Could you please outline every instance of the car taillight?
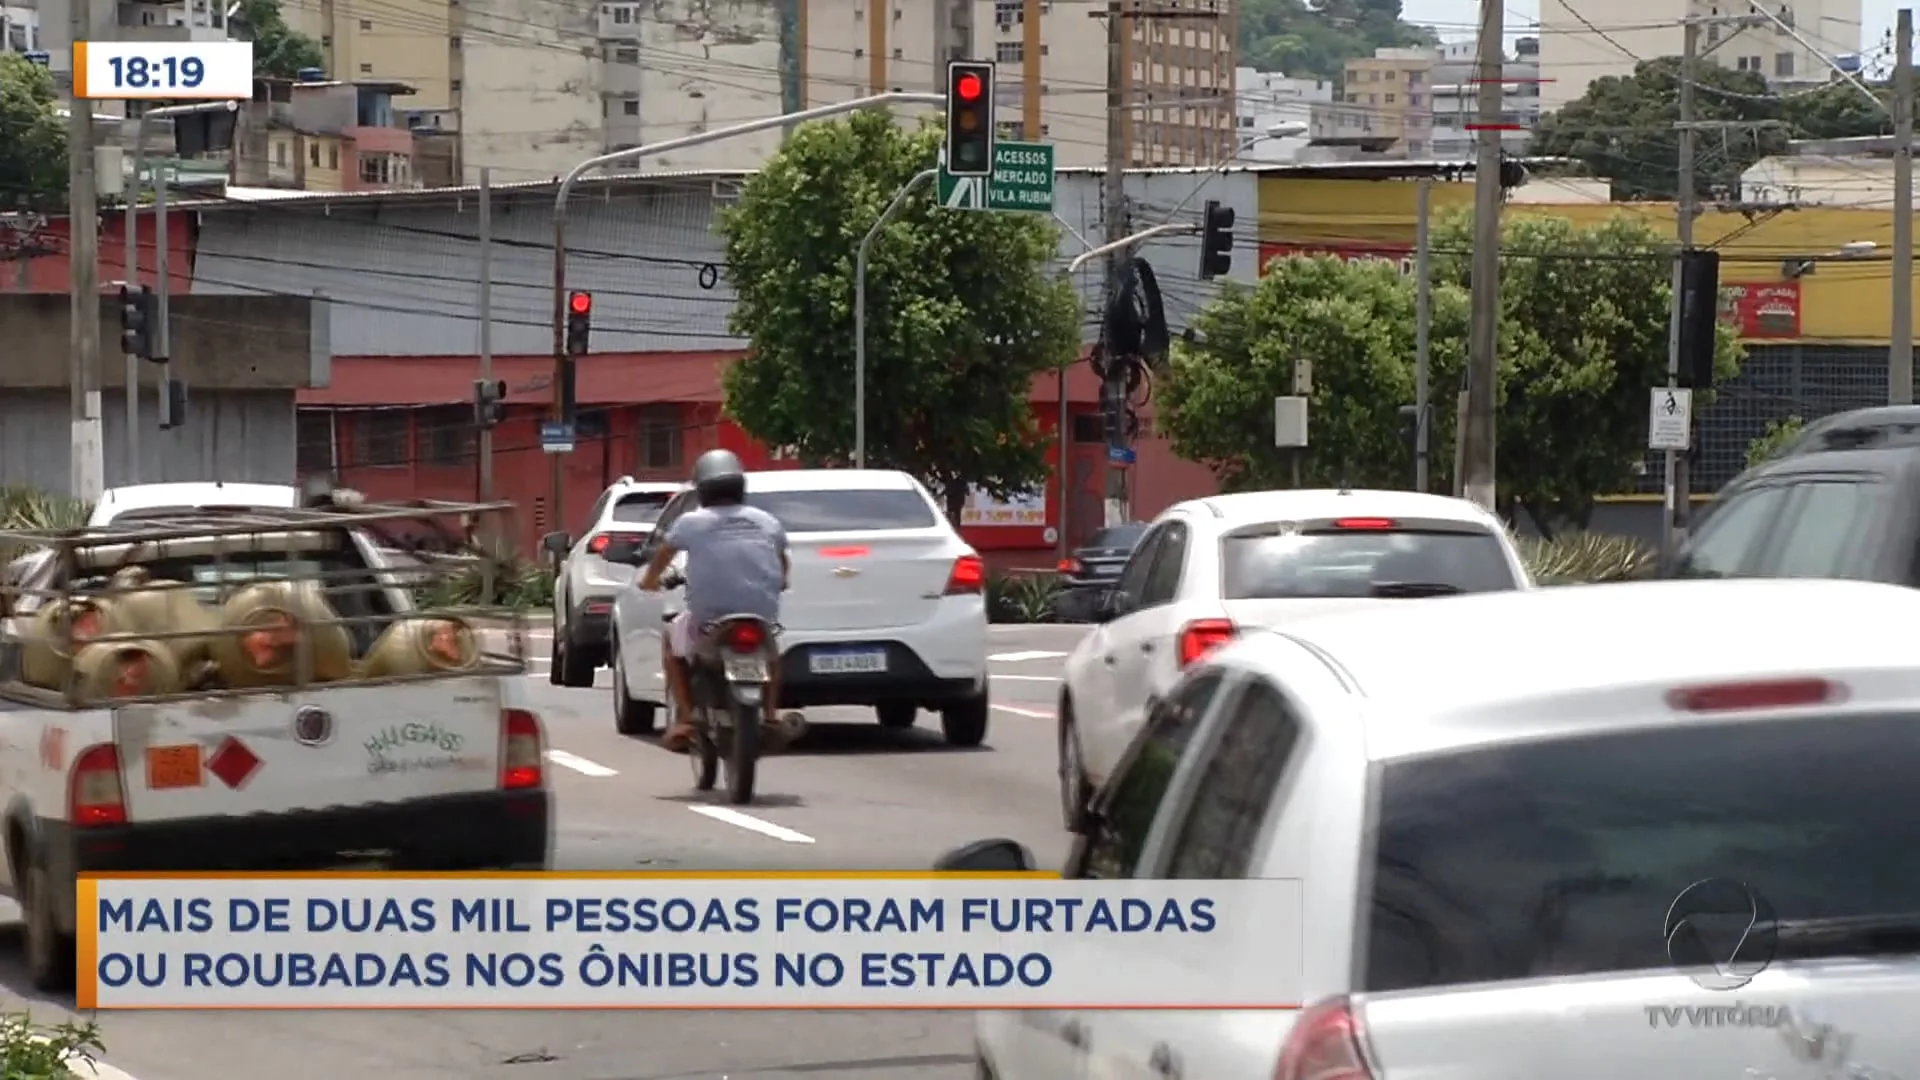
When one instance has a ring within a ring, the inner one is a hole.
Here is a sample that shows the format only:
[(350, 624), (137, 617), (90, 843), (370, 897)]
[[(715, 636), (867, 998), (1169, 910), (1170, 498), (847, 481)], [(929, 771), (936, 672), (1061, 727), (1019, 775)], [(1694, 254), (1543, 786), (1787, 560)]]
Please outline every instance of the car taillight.
[(502, 733), (501, 788), (509, 790), (539, 788), (543, 779), (543, 740), (539, 721), (533, 713), (518, 709), (508, 709), (501, 712)]
[(605, 533), (593, 537), (588, 544), (588, 552), (601, 556), (611, 543), (617, 540), (639, 542), (641, 538), (633, 535)]
[(981, 593), (984, 588), (986, 574), (983, 560), (978, 555), (968, 554), (958, 558), (953, 567), (945, 591), (948, 595)]
[(1072, 559), (1062, 559), (1058, 561), (1056, 569), (1060, 573), (1074, 573), (1078, 568), (1078, 564), (1076, 560)]
[(1296, 1020), (1281, 1051), (1273, 1080), (1375, 1080), (1361, 1050), (1361, 1028), (1345, 997), (1327, 999), (1304, 1010)]
[(1844, 687), (1819, 678), (1789, 679), (1744, 682), (1673, 689), (1665, 696), (1669, 706), (1677, 711), (1698, 712), (1713, 712), (1790, 707), (1833, 703), (1845, 698)]
[(1223, 619), (1204, 619), (1187, 623), (1180, 631), (1178, 653), (1181, 668), (1190, 666), (1232, 640), (1237, 632), (1233, 623)]
[(75, 827), (96, 827), (126, 824), (127, 819), (117, 751), (112, 744), (98, 744), (87, 748), (78, 755), (70, 771), (69, 790), (69, 820)]
[(757, 623), (740, 622), (729, 629), (728, 645), (735, 652), (745, 654), (756, 652), (761, 648), (765, 640), (765, 629)]
[(1391, 519), (1381, 518), (1345, 518), (1336, 520), (1332, 523), (1336, 529), (1347, 530), (1374, 531), (1393, 530), (1396, 526), (1396, 522)]

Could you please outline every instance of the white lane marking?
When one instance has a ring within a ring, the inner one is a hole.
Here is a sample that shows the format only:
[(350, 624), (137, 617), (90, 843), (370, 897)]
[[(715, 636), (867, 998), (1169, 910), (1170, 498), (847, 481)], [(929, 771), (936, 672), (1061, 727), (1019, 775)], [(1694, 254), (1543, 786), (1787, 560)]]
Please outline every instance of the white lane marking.
[(697, 805), (688, 807), (691, 811), (783, 842), (803, 844), (814, 844), (815, 839), (807, 835), (728, 807)]
[(603, 778), (619, 775), (616, 770), (562, 750), (549, 749), (545, 756), (552, 763), (572, 770), (590, 777)]
[(1056, 715), (1050, 711), (1045, 711), (1017, 706), (1013, 706), (996, 703), (992, 703), (992, 708), (1014, 714), (1031, 718), (1052, 720)]
[(999, 662), (1019, 662), (1046, 659), (1060, 658), (1069, 655), (1064, 652), (1032, 650), (995, 654), (988, 657), (988, 661)]
[(1055, 683), (1063, 681), (1062, 677), (1052, 676), (1026, 675), (991, 673), (989, 678), (1005, 681), (1021, 681)]

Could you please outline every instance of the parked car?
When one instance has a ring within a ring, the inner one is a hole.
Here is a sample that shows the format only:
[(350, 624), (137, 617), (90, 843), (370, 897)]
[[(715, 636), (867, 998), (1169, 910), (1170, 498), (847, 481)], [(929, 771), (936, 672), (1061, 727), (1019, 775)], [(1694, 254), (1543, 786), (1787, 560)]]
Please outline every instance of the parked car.
[(1078, 819), (1089, 791), (1104, 781), (1146, 714), (1183, 672), (1246, 628), (1285, 626), (1307, 616), (1439, 595), (1529, 588), (1530, 580), (1508, 533), (1498, 519), (1467, 500), (1401, 491), (1293, 491), (1226, 494), (1177, 504), (1160, 515), (1136, 547), (1099, 615), (1100, 624), (1067, 657), (1059, 711), (1059, 768), (1063, 813), (1070, 826)]
[(587, 514), (589, 527), (577, 539), (564, 532), (547, 533), (541, 544), (547, 555), (556, 560), (549, 679), (555, 685), (579, 688), (592, 687), (597, 669), (609, 664), (609, 624), (615, 594), (632, 581), (633, 568), (603, 558), (608, 545), (617, 539), (639, 541), (651, 535), (669, 500), (687, 488), (683, 484), (639, 481), (624, 476), (604, 491)]
[[(749, 473), (746, 502), (778, 518), (788, 532), (791, 564), (790, 588), (780, 604), (780, 706), (787, 708), (852, 705), (872, 706), (883, 727), (910, 728), (920, 709), (938, 711), (945, 740), (956, 746), (977, 746), (985, 739), (989, 714), (984, 561), (959, 535), (924, 487), (906, 473), (887, 470), (802, 470)], [(667, 698), (662, 665), (664, 621), (683, 606), (680, 593), (644, 592), (630, 584), (619, 589), (613, 615), (614, 673), (613, 703), (617, 730), (627, 735), (651, 731)], [(692, 492), (674, 497), (659, 518), (657, 538), (698, 501)], [(632, 562), (644, 566), (657, 548), (649, 541), (632, 553)]]
[(1145, 521), (1102, 528), (1058, 564), (1061, 588), (1055, 599), (1055, 617), (1064, 622), (1084, 622), (1093, 620), (1106, 593), (1117, 580), (1123, 567), (1149, 526)]
[[(1534, 1080), (1698, 1080), (1709, 1075), (1907, 1077), (1920, 1052), (1911, 1006), (1920, 991), (1920, 863), (1897, 856), (1920, 770), (1920, 665), (1898, 628), (1920, 623), (1920, 592), (1861, 582), (1651, 582), (1459, 597), (1283, 624), (1209, 654), (1161, 699), (1099, 796), (1063, 872), (1076, 879), (1289, 879), (1303, 883), (1298, 1011), (1074, 1010), (978, 1014), (976, 1075), (991, 1080), (1048, 1080), (1068, 1076)], [(940, 860), (941, 870), (1034, 870), (1016, 843), (973, 844)], [(1650, 648), (1636, 629), (1667, 612), (1686, 621), (1685, 648)], [(1744, 911), (1768, 910), (1761, 952), (1747, 948)], [(1741, 900), (1742, 924), (1698, 925)], [(1720, 925), (1728, 936), (1710, 959), (1703, 945)]]

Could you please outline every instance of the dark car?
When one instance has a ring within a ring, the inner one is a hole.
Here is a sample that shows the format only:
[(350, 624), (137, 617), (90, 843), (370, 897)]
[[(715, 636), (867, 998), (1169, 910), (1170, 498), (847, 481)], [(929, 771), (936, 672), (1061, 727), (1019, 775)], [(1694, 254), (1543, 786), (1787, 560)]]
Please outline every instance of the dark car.
[(1087, 621), (1093, 619), (1101, 598), (1116, 580), (1150, 523), (1135, 522), (1104, 528), (1092, 536), (1085, 545), (1075, 550), (1057, 566), (1063, 588), (1056, 602), (1056, 616), (1063, 621)]
[(1853, 579), (1920, 587), (1920, 406), (1896, 406), (1861, 410), (1825, 418), (1811, 425), (1774, 458), (1743, 473), (1722, 490), (1676, 557), (1671, 576)]

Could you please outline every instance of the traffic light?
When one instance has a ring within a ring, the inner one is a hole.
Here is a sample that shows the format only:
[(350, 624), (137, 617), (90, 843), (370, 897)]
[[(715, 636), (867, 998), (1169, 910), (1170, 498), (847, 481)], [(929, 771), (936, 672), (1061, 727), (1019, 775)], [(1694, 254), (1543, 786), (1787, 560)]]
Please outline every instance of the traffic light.
[(507, 387), (503, 380), (475, 380), (475, 422), (477, 427), (490, 430), (504, 420), (504, 399)]
[(579, 356), (588, 353), (592, 306), (592, 296), (589, 292), (577, 291), (569, 294), (567, 302), (566, 353), (570, 356)]
[(1680, 297), (1679, 386), (1704, 389), (1712, 386), (1719, 311), (1718, 271), (1719, 253), (1711, 249), (1685, 249), (1681, 254)]
[(993, 91), (994, 67), (992, 63), (973, 61), (951, 61), (948, 66), (946, 105), (946, 171), (954, 177), (987, 177), (992, 174), (995, 142)]
[(1230, 273), (1232, 263), (1233, 233), (1236, 215), (1233, 209), (1210, 199), (1204, 206), (1201, 254), (1199, 277), (1203, 280), (1209, 280)]
[(150, 287), (141, 286), (136, 289), (122, 284), (119, 290), (122, 352), (148, 360), (164, 360), (153, 355), (154, 330), (157, 322), (157, 299)]

